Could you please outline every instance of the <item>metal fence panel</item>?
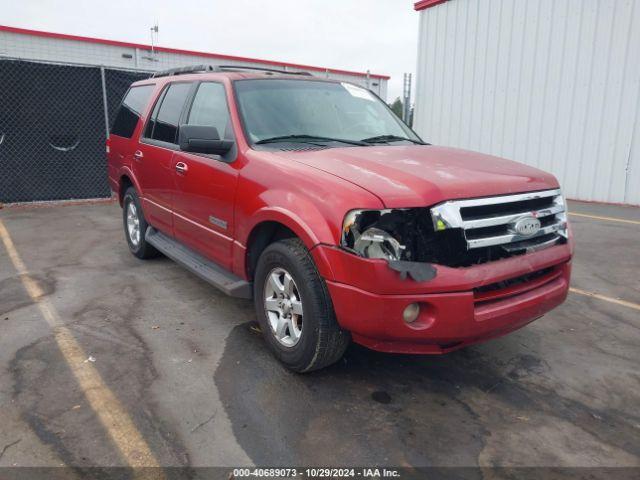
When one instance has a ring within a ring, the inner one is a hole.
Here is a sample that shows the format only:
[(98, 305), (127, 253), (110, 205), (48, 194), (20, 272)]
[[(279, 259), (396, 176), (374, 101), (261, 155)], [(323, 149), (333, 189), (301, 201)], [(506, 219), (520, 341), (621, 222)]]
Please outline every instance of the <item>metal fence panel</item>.
[(129, 87), (132, 83), (138, 80), (149, 77), (151, 73), (105, 69), (105, 77), (107, 93), (107, 108), (110, 127), (112, 126), (115, 119), (116, 113), (121, 101)]
[[(106, 197), (110, 195), (106, 173), (105, 142), (106, 135), (102, 82), (100, 68), (52, 64), (14, 60), (0, 60), (0, 202), (15, 202)], [(105, 74), (107, 89), (107, 105), (109, 118), (113, 118), (119, 102), (130, 83), (149, 74), (106, 70)]]

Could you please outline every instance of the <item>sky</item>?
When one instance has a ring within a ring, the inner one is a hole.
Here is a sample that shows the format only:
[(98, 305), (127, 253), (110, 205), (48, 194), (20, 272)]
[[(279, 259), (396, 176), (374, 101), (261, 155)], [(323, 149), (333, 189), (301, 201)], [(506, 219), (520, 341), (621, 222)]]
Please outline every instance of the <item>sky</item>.
[(153, 0), (84, 0), (2, 0), (0, 24), (40, 30), (148, 44), (150, 40), (150, 28), (156, 21), (159, 26), (157, 45), (169, 47), (268, 59), (326, 67), (390, 75), (387, 100), (391, 102), (402, 93), (403, 72), (415, 72), (417, 57), (418, 13), (413, 11), (413, 0)]

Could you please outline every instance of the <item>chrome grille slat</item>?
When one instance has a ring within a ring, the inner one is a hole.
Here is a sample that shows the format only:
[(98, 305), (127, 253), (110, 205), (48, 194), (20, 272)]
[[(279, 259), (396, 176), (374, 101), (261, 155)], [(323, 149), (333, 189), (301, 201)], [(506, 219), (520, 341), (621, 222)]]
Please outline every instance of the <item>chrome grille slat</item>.
[[(567, 235), (566, 209), (564, 200), (559, 189), (545, 191), (481, 198), (448, 201), (433, 207), (431, 211), (435, 231), (458, 228), (463, 231), (468, 249), (484, 248), (505, 245), (509, 252), (518, 250), (518, 242), (522, 242), (522, 250), (532, 251), (534, 247), (544, 248), (555, 244), (558, 239)], [(528, 216), (544, 220), (544, 225), (534, 235), (523, 235), (515, 232), (512, 228), (515, 223)], [(510, 213), (501, 215), (499, 211), (502, 206)], [(546, 237), (540, 239), (540, 245), (535, 245), (538, 237)], [(550, 234), (556, 234), (555, 238), (549, 239)], [(537, 200), (548, 198), (548, 202)], [(477, 206), (475, 215), (472, 211)], [(467, 212), (464, 216), (461, 209)], [(530, 208), (544, 206), (546, 208)], [(471, 208), (472, 214), (468, 213)]]
[(521, 241), (529, 240), (556, 232), (565, 228), (564, 223), (557, 223), (540, 229), (536, 234), (529, 236), (523, 236), (515, 234), (511, 234), (487, 237), (478, 239), (467, 240), (468, 248), (478, 248), (513, 243)]
[(502, 225), (511, 223), (527, 215), (527, 214), (535, 216), (537, 218), (542, 218), (564, 212), (564, 207), (560, 205), (556, 205), (552, 207), (545, 209), (531, 211), (524, 215), (520, 213), (496, 217), (491, 217), (475, 220), (465, 220), (463, 227), (465, 230), (485, 227)]

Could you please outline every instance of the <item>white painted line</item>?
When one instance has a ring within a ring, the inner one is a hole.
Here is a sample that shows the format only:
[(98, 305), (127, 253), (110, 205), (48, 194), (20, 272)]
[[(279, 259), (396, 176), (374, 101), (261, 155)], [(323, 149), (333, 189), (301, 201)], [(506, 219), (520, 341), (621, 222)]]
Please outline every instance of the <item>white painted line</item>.
[(614, 217), (602, 216), (586, 214), (570, 212), (569, 211), (568, 215), (574, 216), (594, 219), (599, 220), (610, 221), (615, 222), (632, 224), (636, 225), (640, 225), (640, 221), (631, 220)]
[(570, 290), (573, 293), (590, 297), (605, 301), (622, 306), (640, 311), (640, 304), (635, 303), (610, 297), (596, 293), (583, 290), (571, 287)]

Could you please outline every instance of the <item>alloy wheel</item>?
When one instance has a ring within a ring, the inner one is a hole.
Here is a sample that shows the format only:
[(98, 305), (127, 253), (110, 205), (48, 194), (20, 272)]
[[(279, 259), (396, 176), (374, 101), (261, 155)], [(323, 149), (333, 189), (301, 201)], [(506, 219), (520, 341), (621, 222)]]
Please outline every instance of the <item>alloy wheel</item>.
[(131, 242), (134, 247), (137, 247), (140, 243), (141, 236), (140, 227), (140, 221), (137, 210), (136, 206), (133, 201), (130, 201), (127, 206), (127, 231)]
[(298, 343), (301, 337), (303, 325), (303, 308), (301, 296), (298, 288), (290, 273), (279, 267), (272, 270), (267, 276), (264, 288), (264, 309), (272, 332), (278, 342), (285, 347), (293, 347)]

